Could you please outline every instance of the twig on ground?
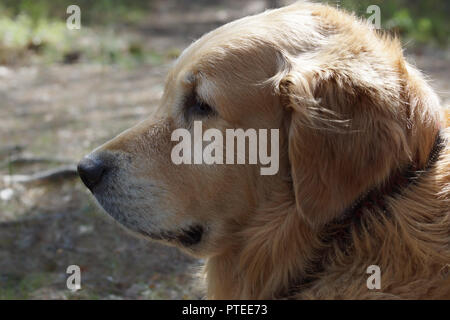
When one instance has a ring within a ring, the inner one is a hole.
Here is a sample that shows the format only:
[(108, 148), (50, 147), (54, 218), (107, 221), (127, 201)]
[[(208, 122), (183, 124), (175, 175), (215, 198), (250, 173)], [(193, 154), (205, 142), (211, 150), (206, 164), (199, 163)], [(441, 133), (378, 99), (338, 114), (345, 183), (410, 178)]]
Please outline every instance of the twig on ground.
[(0, 159), (7, 157), (11, 155), (20, 153), (21, 152), (25, 149), (25, 146), (21, 145), (8, 145), (10, 146), (6, 146), (0, 147)]
[(45, 183), (50, 183), (59, 182), (63, 180), (73, 179), (78, 176), (77, 170), (75, 165), (70, 165), (66, 166), (63, 166), (48, 170), (40, 172), (35, 173), (31, 175), (7, 175), (3, 177), (4, 184), (10, 184), (19, 183), (28, 186), (32, 186), (39, 185)]
[(68, 159), (48, 158), (44, 157), (22, 156), (16, 156), (4, 161), (0, 164), (0, 168), (8, 167), (12, 165), (15, 166), (25, 165), (29, 165), (39, 163), (63, 163), (67, 164), (72, 163), (74, 162)]

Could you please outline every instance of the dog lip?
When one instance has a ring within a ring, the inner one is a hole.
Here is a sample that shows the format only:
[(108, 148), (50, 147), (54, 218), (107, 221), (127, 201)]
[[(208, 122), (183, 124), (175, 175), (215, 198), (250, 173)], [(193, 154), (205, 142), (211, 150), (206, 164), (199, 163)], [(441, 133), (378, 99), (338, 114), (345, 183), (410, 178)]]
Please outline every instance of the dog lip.
[(162, 231), (158, 233), (151, 233), (147, 231), (140, 228), (136, 231), (154, 240), (161, 240), (171, 242), (178, 242), (184, 246), (189, 247), (198, 244), (202, 239), (204, 232), (203, 226), (199, 225), (193, 225), (187, 228), (181, 229), (178, 231)]
[(177, 239), (182, 244), (186, 246), (191, 246), (199, 243), (201, 240), (203, 236), (204, 230), (202, 226), (200, 225), (195, 225), (186, 230), (182, 230), (182, 234), (179, 235)]

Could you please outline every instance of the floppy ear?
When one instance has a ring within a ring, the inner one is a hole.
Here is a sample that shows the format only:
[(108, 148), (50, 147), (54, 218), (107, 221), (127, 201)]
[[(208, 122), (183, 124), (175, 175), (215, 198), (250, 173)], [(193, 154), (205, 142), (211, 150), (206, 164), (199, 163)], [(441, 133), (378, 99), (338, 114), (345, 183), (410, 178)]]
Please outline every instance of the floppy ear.
[[(384, 89), (379, 88), (368, 79), (361, 79), (361, 75), (353, 74), (351, 70), (340, 68), (320, 67), (307, 69), (294, 66), (279, 82), (280, 99), (288, 118), (288, 149), (293, 189), (298, 210), (313, 226), (319, 226), (336, 217), (355, 201), (359, 195), (375, 185), (382, 183), (392, 170), (409, 159), (409, 153), (405, 119), (397, 116), (397, 112), (402, 108), (399, 97), (393, 98), (399, 91), (387, 83)], [(379, 84), (379, 78), (373, 81)]]

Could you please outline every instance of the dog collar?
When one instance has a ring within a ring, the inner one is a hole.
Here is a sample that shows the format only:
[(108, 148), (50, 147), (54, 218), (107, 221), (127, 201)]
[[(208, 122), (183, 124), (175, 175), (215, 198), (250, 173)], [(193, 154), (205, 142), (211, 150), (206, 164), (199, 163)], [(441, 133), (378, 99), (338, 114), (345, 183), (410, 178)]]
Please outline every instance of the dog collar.
[(334, 223), (351, 219), (359, 218), (362, 216), (364, 209), (381, 208), (384, 214), (389, 214), (386, 201), (388, 196), (389, 197), (395, 196), (400, 194), (411, 185), (415, 185), (421, 176), (432, 168), (437, 161), (441, 152), (445, 146), (445, 141), (441, 132), (439, 131), (437, 135), (432, 149), (430, 153), (425, 167), (419, 169), (416, 163), (411, 164), (404, 170), (399, 170), (392, 174), (384, 184), (378, 187), (375, 187), (362, 194), (351, 206), (346, 209)]

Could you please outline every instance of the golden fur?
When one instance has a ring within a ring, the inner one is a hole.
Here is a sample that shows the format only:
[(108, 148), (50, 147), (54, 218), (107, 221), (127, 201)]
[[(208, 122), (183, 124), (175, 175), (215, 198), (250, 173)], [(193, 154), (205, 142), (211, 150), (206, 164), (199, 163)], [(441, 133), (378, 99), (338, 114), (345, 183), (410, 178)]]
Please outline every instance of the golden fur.
[[(318, 4), (300, 3), (238, 20), (208, 33), (183, 52), (168, 75), (162, 101), (154, 118), (143, 122), (95, 150), (95, 154), (107, 154), (118, 167), (105, 190), (93, 193), (106, 210), (130, 229), (141, 234), (152, 234), (161, 230), (180, 230), (195, 222), (206, 226), (201, 242), (193, 246), (184, 246), (176, 241), (160, 240), (206, 260), (202, 273), (209, 299), (265, 299), (269, 298), (328, 299), (425, 299), (450, 298), (450, 147), (447, 143), (435, 165), (399, 195), (387, 197), (389, 218), (379, 209), (365, 209), (360, 227), (351, 229), (351, 245), (345, 249), (332, 241), (326, 244), (322, 241), (321, 233), (325, 225), (336, 218), (364, 192), (383, 183), (396, 170), (414, 162), (421, 168), (425, 167), (439, 129), (448, 140), (450, 132), (443, 127), (443, 118), (438, 99), (419, 72), (405, 61), (399, 41), (374, 31), (369, 25), (339, 10)], [(203, 119), (204, 128), (280, 128), (280, 170), (276, 176), (261, 176), (257, 165), (175, 165), (170, 161), (171, 133), (175, 128), (190, 127), (182, 115), (184, 97), (194, 91), (204, 101), (216, 109), (218, 116)], [(381, 270), (381, 290), (369, 290), (366, 285), (368, 265), (378, 265)], [(323, 269), (310, 284), (303, 286), (301, 280), (310, 275), (312, 262), (320, 254), (325, 254)]]

